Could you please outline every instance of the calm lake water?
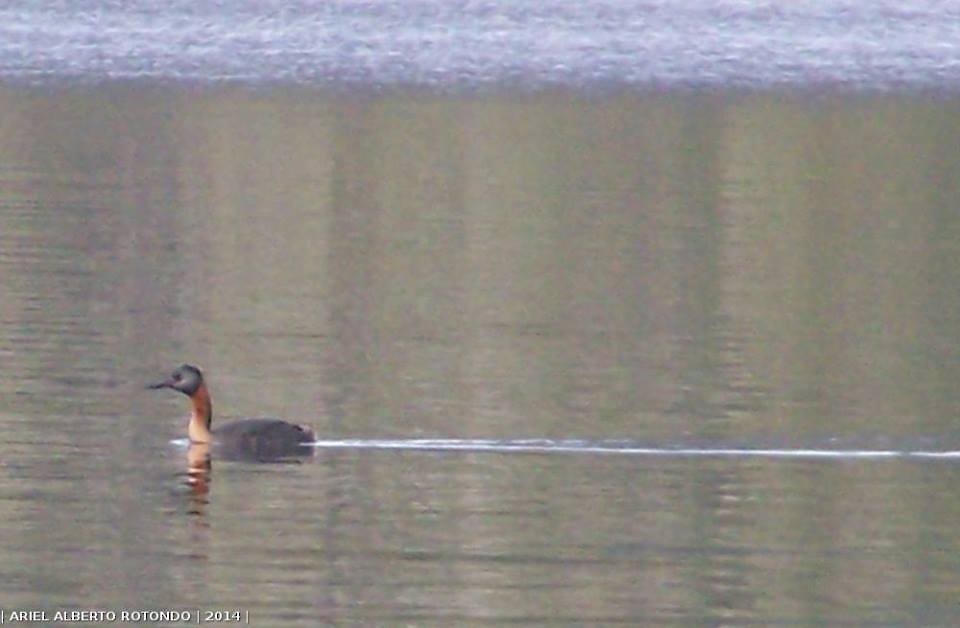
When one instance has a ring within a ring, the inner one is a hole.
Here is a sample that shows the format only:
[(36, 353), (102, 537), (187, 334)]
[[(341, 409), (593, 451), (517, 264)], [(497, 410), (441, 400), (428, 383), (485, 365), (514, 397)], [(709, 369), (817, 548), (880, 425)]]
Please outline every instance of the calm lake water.
[[(960, 15), (956, 3), (822, 0), (788, 3), (747, 0), (350, 1), (198, 0), (103, 2), (64, 0), (0, 7), (0, 623), (19, 625), (19, 613), (77, 611), (129, 612), (184, 611), (193, 620), (236, 619), (254, 626), (379, 625), (960, 625), (960, 150)], [(186, 403), (178, 394), (143, 389), (185, 361), (206, 369), (217, 422), (248, 416), (277, 416), (313, 425), (320, 439), (314, 456), (293, 465), (209, 460), (184, 443)]]
[(183, 445), (185, 399), (142, 387), (186, 360), (206, 368), (218, 421), (245, 416), (279, 416), (312, 424), (322, 439), (614, 439), (644, 447), (950, 451), (959, 449), (960, 311), (960, 102), (944, 97), (692, 93), (589, 96), (561, 90), (537, 95), (433, 96), (411, 91), (366, 98), (318, 91), (161, 88), (142, 86), (0, 91), (0, 605), (3, 609), (216, 610), (248, 612), (252, 626), (313, 626), (319, 623), (434, 625), (528, 623), (660, 625), (955, 625), (960, 619), (960, 463), (954, 459), (671, 456), (545, 451), (539, 453), (324, 449), (304, 464), (261, 465), (213, 460), (210, 471), (192, 469)]

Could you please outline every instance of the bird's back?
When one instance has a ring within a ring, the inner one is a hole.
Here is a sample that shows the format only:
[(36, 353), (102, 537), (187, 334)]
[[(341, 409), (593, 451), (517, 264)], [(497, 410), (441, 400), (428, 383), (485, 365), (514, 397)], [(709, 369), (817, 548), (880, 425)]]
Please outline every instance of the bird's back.
[(213, 428), (214, 447), (218, 449), (221, 455), (227, 458), (246, 458), (262, 460), (273, 460), (285, 458), (311, 456), (315, 450), (307, 445), (316, 440), (313, 431), (306, 427), (271, 418), (258, 418), (235, 421)]

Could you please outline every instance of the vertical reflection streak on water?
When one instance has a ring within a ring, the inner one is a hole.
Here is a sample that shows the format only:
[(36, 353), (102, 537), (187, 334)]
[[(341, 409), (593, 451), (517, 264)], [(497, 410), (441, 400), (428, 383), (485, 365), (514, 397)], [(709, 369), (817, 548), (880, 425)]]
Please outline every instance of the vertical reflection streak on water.
[(378, 248), (377, 226), (381, 209), (376, 201), (377, 186), (377, 140), (371, 127), (372, 105), (364, 100), (344, 104), (337, 108), (333, 133), (333, 161), (331, 186), (330, 289), (331, 344), (327, 357), (330, 363), (338, 398), (333, 400), (334, 428), (346, 428), (340, 421), (344, 399), (361, 399), (376, 406), (380, 393), (369, 385), (373, 380), (373, 362), (377, 349), (377, 332), (372, 320), (377, 281), (375, 252)]
[[(376, 253), (379, 247), (377, 228), (382, 208), (377, 204), (379, 147), (372, 120), (375, 107), (364, 99), (357, 102), (339, 103), (335, 108), (331, 142), (332, 152), (329, 257), (330, 343), (325, 356), (329, 364), (333, 394), (328, 400), (331, 416), (330, 428), (342, 433), (351, 429), (344, 415), (357, 413), (372, 414), (367, 408), (379, 407), (380, 396), (374, 385), (376, 355), (378, 347), (377, 331), (373, 319), (377, 281)], [(352, 464), (352, 458), (336, 456), (327, 461), (331, 476), (338, 478), (337, 488), (327, 493), (332, 501), (325, 517), (323, 554), (329, 570), (327, 577), (341, 584), (331, 590), (330, 600), (335, 608), (345, 608), (353, 601), (369, 603), (367, 592), (363, 587), (365, 565), (341, 560), (342, 553), (358, 539), (348, 531), (355, 522), (379, 521), (381, 516), (376, 500), (363, 499), (357, 486), (367, 486), (374, 495), (378, 489), (376, 479), (365, 466)], [(358, 524), (356, 533), (364, 546), (375, 545), (378, 539), (369, 537), (370, 526)]]
[(680, 155), (678, 166), (691, 188), (680, 200), (676, 261), (680, 273), (676, 317), (679, 326), (674, 333), (677, 351), (679, 398), (672, 410), (689, 424), (689, 432), (709, 438), (716, 438), (731, 429), (730, 418), (719, 404), (715, 394), (727, 385), (722, 357), (733, 347), (723, 345), (730, 323), (723, 292), (728, 270), (723, 264), (723, 252), (727, 241), (726, 226), (718, 202), (721, 189), (717, 167), (720, 151), (717, 107), (705, 105), (680, 109), (683, 122), (678, 134)]
[[(689, 226), (681, 235), (682, 252), (677, 260), (684, 272), (678, 314), (686, 326), (679, 330), (678, 340), (687, 359), (681, 359), (680, 387), (686, 394), (701, 395), (691, 405), (684, 399), (681, 417), (690, 421), (689, 433), (712, 440), (743, 430), (743, 419), (752, 419), (756, 411), (752, 400), (744, 395), (745, 345), (752, 341), (749, 322), (736, 311), (738, 281), (741, 268), (730, 261), (731, 249), (737, 249), (736, 224), (722, 202), (726, 190), (723, 169), (726, 158), (723, 131), (726, 108), (706, 104), (699, 108), (686, 108), (680, 138), (683, 153), (679, 163), (685, 179), (694, 182), (681, 211)], [(749, 500), (745, 487), (749, 485), (749, 470), (743, 465), (717, 466), (704, 464), (692, 472), (690, 510), (688, 514), (690, 541), (700, 543), (706, 549), (691, 563), (684, 577), (693, 607), (714, 622), (742, 621), (756, 613), (757, 597), (744, 556), (731, 552), (756, 523), (749, 512)]]

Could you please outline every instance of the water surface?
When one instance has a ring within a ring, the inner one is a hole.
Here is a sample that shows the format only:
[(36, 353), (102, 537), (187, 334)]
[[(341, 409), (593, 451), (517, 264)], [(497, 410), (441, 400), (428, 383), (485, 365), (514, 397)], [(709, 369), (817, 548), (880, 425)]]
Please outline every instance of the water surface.
[(609, 441), (672, 450), (957, 451), (958, 307), (959, 105), (944, 95), (620, 94), (601, 98), (568, 92), (447, 98), (415, 92), (363, 97), (308, 91), (113, 87), (0, 91), (0, 547), (0, 604), (5, 608), (219, 608), (249, 611), (252, 625), (570, 623), (574, 624), (949, 625), (958, 621), (957, 462), (912, 456), (607, 455), (599, 452), (437, 451), (325, 447), (304, 464), (258, 465), (213, 460), (209, 472), (192, 466), (183, 448), (185, 400), (142, 387), (185, 360), (206, 368), (217, 420), (274, 415), (312, 424), (325, 441), (498, 440)]
[(871, 90), (912, 89), (957, 91), (960, 78), (960, 6), (934, 0), (853, 2), (849, 0), (818, 0), (788, 3), (750, 0), (592, 0), (583, 2), (490, 0), (451, 3), (438, 0), (360, 2), (340, 0), (330, 2), (259, 0), (226, 3), (213, 0), (135, 1), (119, 3), (68, 0), (60, 2), (31, 2), (0, 9), (0, 77), (22, 82), (101, 81), (123, 79), (158, 79), (170, 81), (359, 86), (365, 89), (402, 85), (461, 90), (509, 84), (527, 89), (558, 85), (582, 87), (776, 87), (845, 86)]

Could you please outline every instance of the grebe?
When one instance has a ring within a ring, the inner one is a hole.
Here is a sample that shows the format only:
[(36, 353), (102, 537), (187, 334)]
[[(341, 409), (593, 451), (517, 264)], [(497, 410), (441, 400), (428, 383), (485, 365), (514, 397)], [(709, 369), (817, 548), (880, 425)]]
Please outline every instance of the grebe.
[(307, 446), (316, 439), (313, 430), (307, 427), (272, 418), (244, 419), (211, 429), (212, 407), (210, 395), (201, 371), (195, 366), (184, 364), (174, 370), (166, 380), (147, 386), (151, 389), (171, 388), (188, 396), (192, 403), (192, 411), (188, 426), (188, 435), (192, 444), (208, 445), (228, 458), (274, 460), (295, 456), (308, 456), (313, 454), (314, 448)]

